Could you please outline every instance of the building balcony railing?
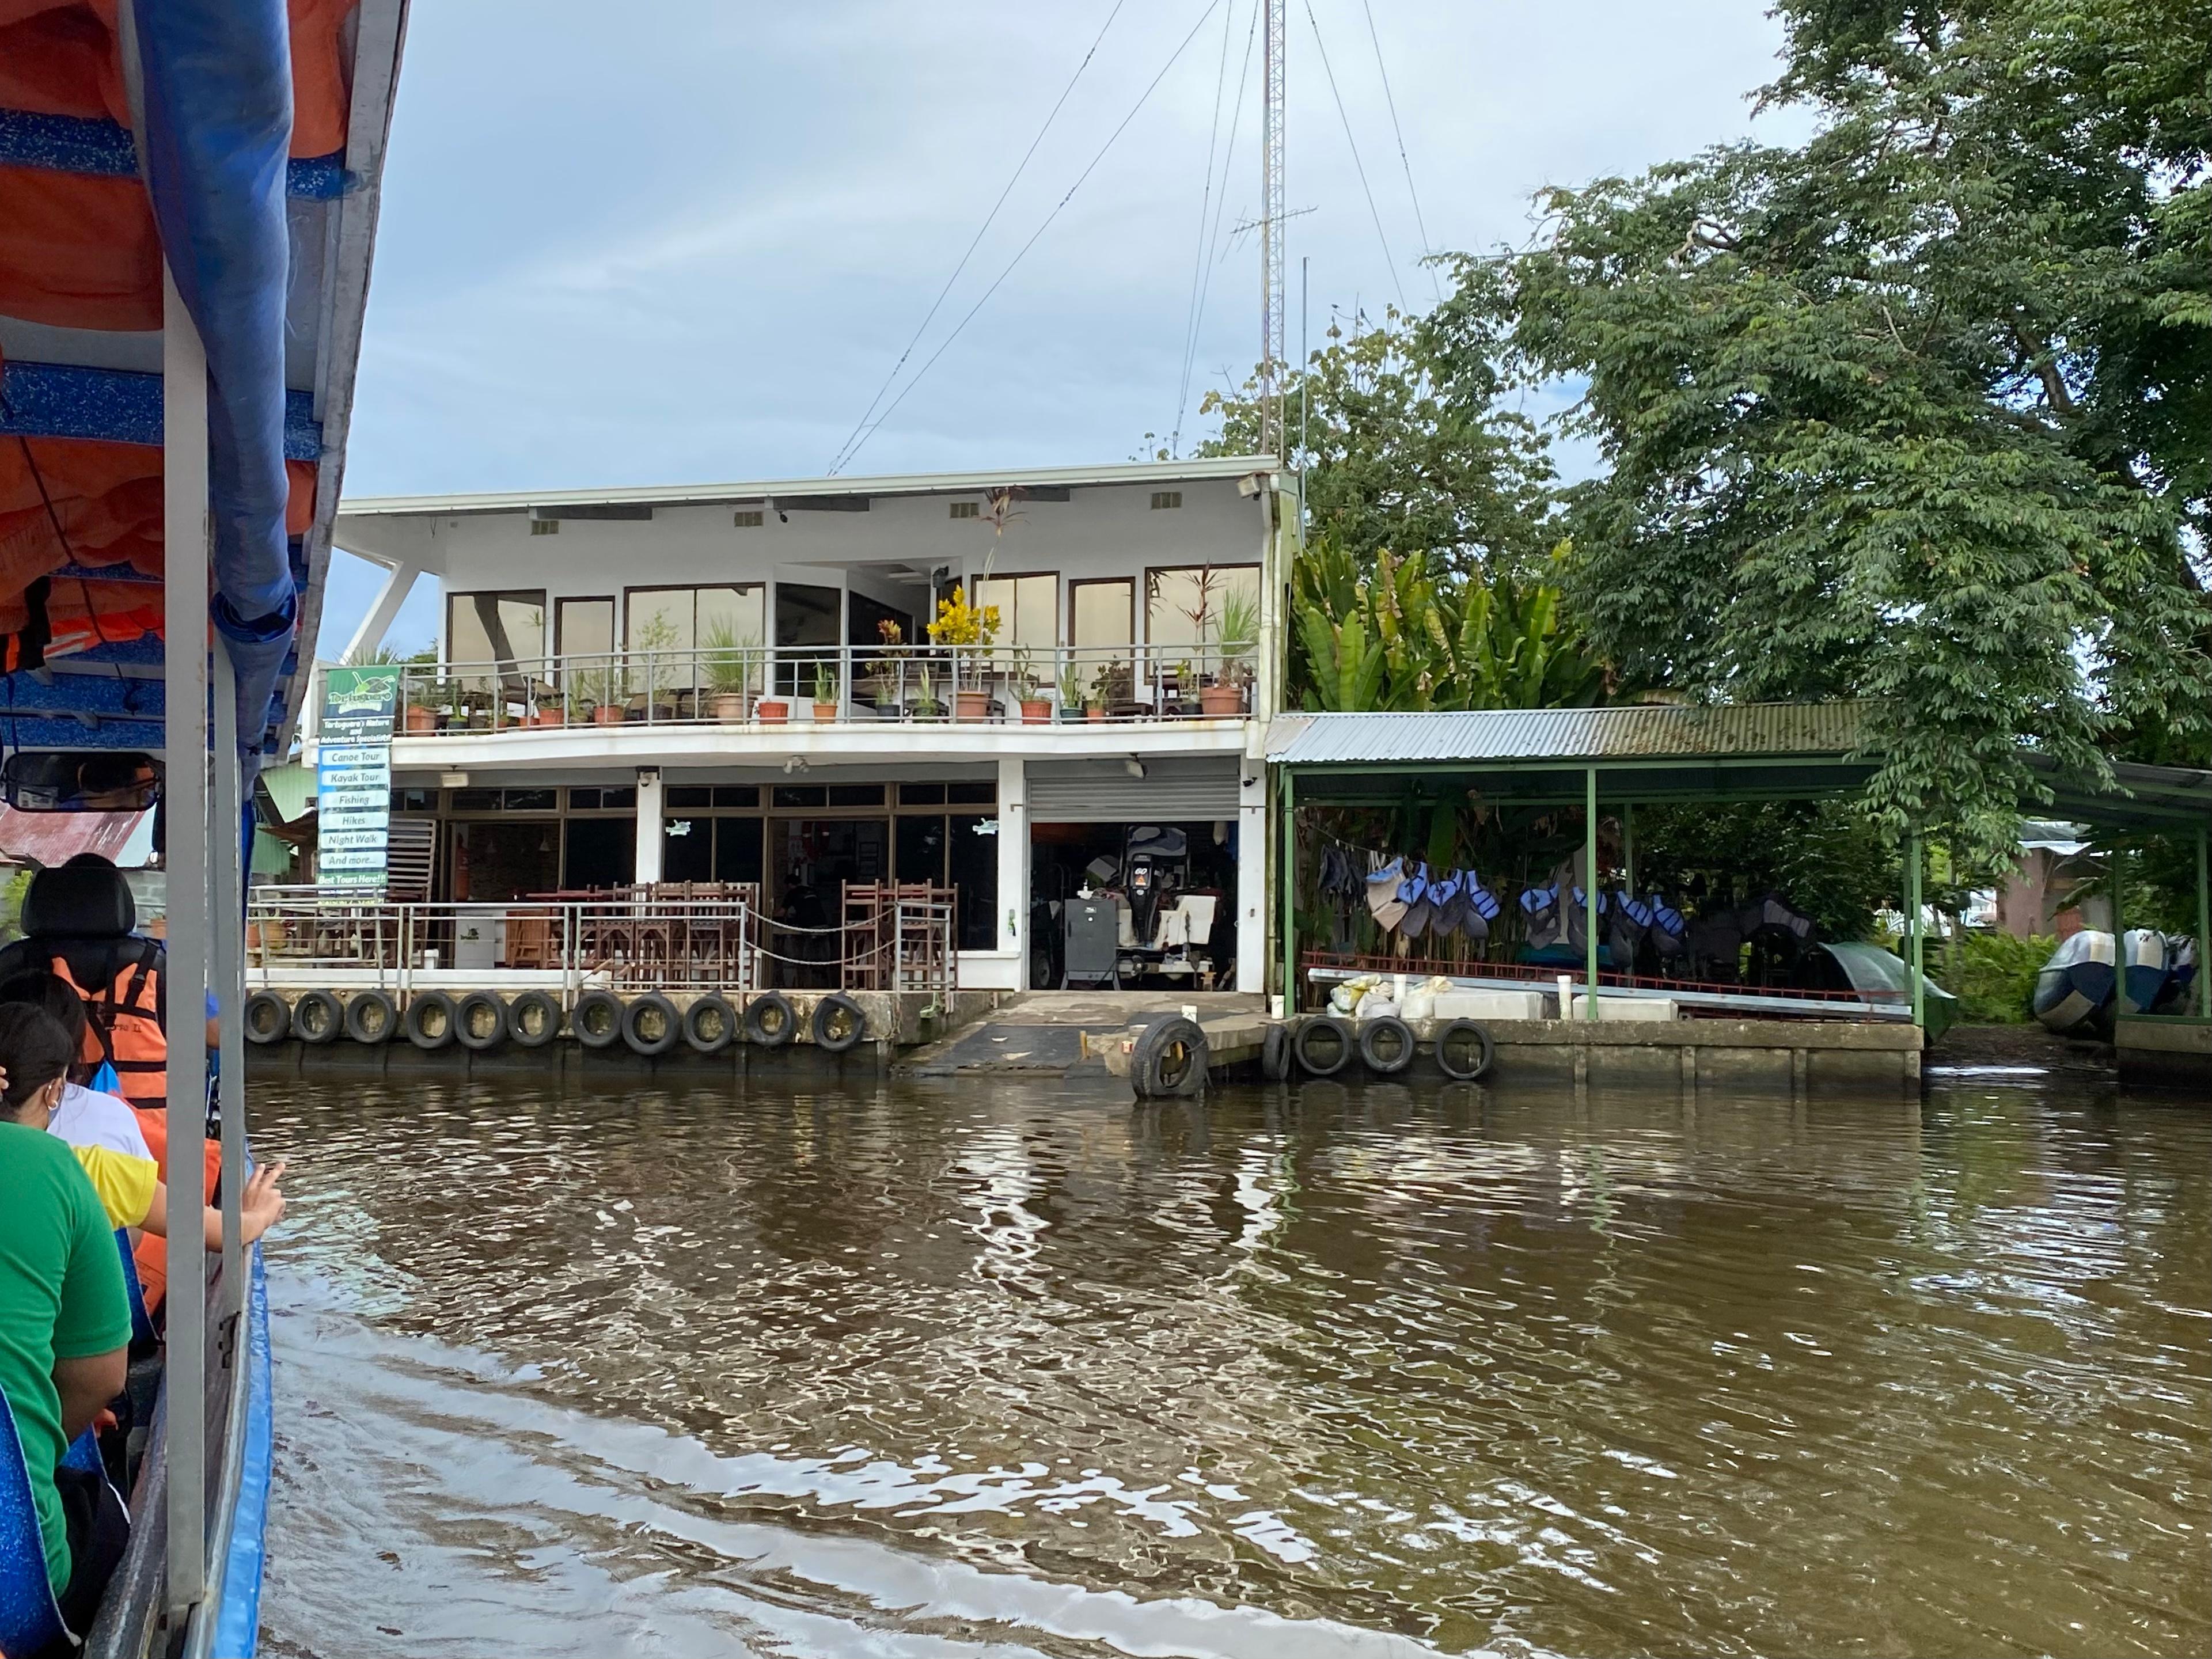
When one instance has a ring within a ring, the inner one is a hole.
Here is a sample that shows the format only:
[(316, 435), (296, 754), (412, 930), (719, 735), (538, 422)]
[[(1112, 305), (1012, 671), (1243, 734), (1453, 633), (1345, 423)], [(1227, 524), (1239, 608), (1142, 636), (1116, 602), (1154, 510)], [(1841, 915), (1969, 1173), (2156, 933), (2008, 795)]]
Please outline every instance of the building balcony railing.
[(1196, 647), (801, 647), (637, 650), (471, 663), (402, 665), (397, 734), (417, 738), (546, 727), (882, 722), (1045, 724), (1249, 718), (1256, 659), (1252, 647), (1233, 643)]

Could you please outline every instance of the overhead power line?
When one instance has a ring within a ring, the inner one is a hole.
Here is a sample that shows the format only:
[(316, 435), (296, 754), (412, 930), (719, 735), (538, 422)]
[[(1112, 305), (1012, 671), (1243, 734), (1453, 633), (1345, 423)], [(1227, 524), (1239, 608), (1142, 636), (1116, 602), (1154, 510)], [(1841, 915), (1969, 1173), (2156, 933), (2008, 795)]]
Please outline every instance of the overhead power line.
[(1129, 110), (1065, 193), (954, 328), (904, 385), (887, 408), (861, 431), (845, 452), (844, 461), (849, 461), (893, 413), (939, 361), (1048, 228), (1108, 154), (1224, 0), (1212, 0)]
[(1397, 289), (1401, 310), (1408, 309), (1396, 266), (1364, 167), (1347, 115), (1310, 1), (1306, 0), (1305, 8), (1316, 46), (1363, 190), (1386, 261)]
[[(1411, 169), (1409, 160), (1370, 0), (1361, 0), (1391, 121), (1404, 175), (1413, 210), (1425, 260), (1434, 252), (1425, 224)], [(1429, 267), (1429, 272), (1437, 299), (1441, 302), (1441, 287), (1433, 266)]]
[(947, 298), (1091, 62), (1127, 0), (1116, 0), (1109, 15), (954, 269), (853, 430), (827, 470), (835, 475), (849, 459), (869, 421)]

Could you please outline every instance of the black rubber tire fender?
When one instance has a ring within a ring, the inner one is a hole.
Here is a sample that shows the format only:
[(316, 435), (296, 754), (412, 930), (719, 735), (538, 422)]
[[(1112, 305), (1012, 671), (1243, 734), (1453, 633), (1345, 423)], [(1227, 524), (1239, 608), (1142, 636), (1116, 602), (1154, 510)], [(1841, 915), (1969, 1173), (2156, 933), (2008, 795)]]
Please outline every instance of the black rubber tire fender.
[(1282, 1082), (1289, 1077), (1292, 1064), (1291, 1032), (1287, 1025), (1281, 1023), (1271, 1023), (1265, 1027), (1261, 1047), (1261, 1066), (1262, 1077), (1268, 1082)]
[[(1486, 1027), (1473, 1020), (1462, 1018), (1452, 1020), (1438, 1030), (1435, 1042), (1435, 1057), (1438, 1066), (1444, 1075), (1456, 1081), (1468, 1082), (1479, 1080), (1490, 1071), (1494, 1057), (1494, 1044)], [(1455, 1049), (1471, 1042), (1475, 1048), (1471, 1065), (1464, 1065), (1455, 1057)]]
[(1410, 1026), (1400, 1017), (1385, 1015), (1362, 1022), (1358, 1036), (1358, 1049), (1363, 1064), (1376, 1075), (1393, 1075), (1407, 1068), (1417, 1053), (1417, 1041)]
[(343, 1008), (329, 991), (316, 989), (302, 993), (293, 1003), (289, 1018), (291, 1036), (306, 1045), (320, 1046), (331, 1043), (344, 1032)]
[(396, 1004), (389, 994), (379, 988), (356, 992), (346, 1002), (344, 1015), (345, 1033), (352, 1042), (368, 1046), (380, 1046), (390, 1041), (398, 1030), (400, 1023)]
[(706, 993), (696, 998), (684, 1012), (683, 1036), (691, 1048), (703, 1054), (719, 1054), (740, 1039), (742, 1026), (738, 1011), (728, 1000), (716, 993)]
[(439, 989), (416, 993), (408, 1002), (403, 1022), (404, 1033), (415, 1047), (428, 1051), (437, 1051), (450, 1045), (458, 1035), (457, 1004), (450, 994)]
[(1177, 1015), (1156, 1021), (1144, 1029), (1134, 1043), (1130, 1059), (1130, 1079), (1135, 1092), (1143, 1098), (1182, 1097), (1201, 1094), (1206, 1087), (1211, 1054), (1207, 1039), (1197, 1023)]
[(840, 993), (823, 995), (815, 1006), (810, 1022), (813, 1043), (829, 1054), (843, 1054), (860, 1042), (866, 1032), (866, 1012), (854, 1000)]
[(647, 992), (629, 1000), (623, 1011), (620, 1026), (623, 1041), (633, 1052), (648, 1058), (665, 1054), (682, 1039), (684, 1019), (672, 1001), (659, 992)]
[[(1322, 1015), (1308, 1018), (1296, 1027), (1292, 1038), (1292, 1051), (1299, 1067), (1310, 1076), (1327, 1078), (1340, 1073), (1358, 1051), (1358, 1042), (1349, 1023), (1334, 1016)], [(1325, 1036), (1334, 1045), (1333, 1051), (1325, 1047), (1317, 1054), (1316, 1038)]]
[(461, 1046), (473, 1052), (488, 1052), (504, 1045), (511, 1034), (511, 1012), (506, 1001), (494, 992), (481, 989), (467, 993), (456, 1002), (455, 1036)]
[(764, 1047), (775, 1048), (790, 1043), (797, 1033), (798, 1019), (791, 1001), (779, 992), (767, 990), (749, 999), (744, 1009), (744, 1027), (748, 1041)]
[(552, 1042), (561, 1031), (564, 1019), (558, 1001), (544, 990), (532, 989), (521, 992), (507, 1007), (508, 1036), (518, 1047), (535, 1049)]
[(621, 1042), (623, 1007), (620, 1000), (605, 989), (595, 988), (584, 992), (574, 1005), (569, 1019), (570, 1029), (579, 1042), (588, 1048), (605, 1050)]
[(252, 993), (245, 1002), (243, 1012), (244, 1034), (248, 1042), (266, 1047), (286, 1040), (291, 1034), (291, 1013), (282, 995), (266, 989)]

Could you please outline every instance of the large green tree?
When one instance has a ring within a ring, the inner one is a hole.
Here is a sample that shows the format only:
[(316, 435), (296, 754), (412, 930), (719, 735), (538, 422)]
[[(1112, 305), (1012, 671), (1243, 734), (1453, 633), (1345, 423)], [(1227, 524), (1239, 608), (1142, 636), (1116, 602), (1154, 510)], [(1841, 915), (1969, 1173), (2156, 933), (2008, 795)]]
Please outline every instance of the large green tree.
[[(1544, 434), (1521, 410), (1504, 370), (1505, 319), (1495, 304), (1465, 304), (1449, 314), (1408, 318), (1389, 309), (1378, 324), (1359, 323), (1349, 334), (1334, 323), (1304, 369), (1292, 371), (1285, 381), (1290, 462), (1303, 469), (1310, 535), (1329, 540), (1364, 562), (1382, 549), (1421, 552), (1440, 579), (1500, 567), (1516, 571), (1540, 564), (1557, 540), (1555, 480)], [(1255, 382), (1235, 392), (1210, 392), (1202, 406), (1221, 426), (1200, 447), (1207, 454), (1253, 454), (1261, 446), (1261, 411)], [(1486, 292), (1498, 292), (1493, 279), (1477, 274)]]
[(1869, 804), (1890, 825), (1920, 820), (1988, 851), (2012, 842), (2018, 801), (2034, 788), (2023, 745), (2094, 775), (2116, 744), (2150, 732), (2168, 753), (2201, 743), (2212, 706), (2205, 539), (2212, 483), (2211, 9), (2200, 0), (1781, 0), (1789, 46), (1770, 101), (1813, 105), (1821, 124), (1802, 146), (1740, 146), (1547, 197), (1537, 244), (1510, 258), (1459, 261), (1460, 288), (1423, 331), (1479, 347), (1507, 330), (1525, 372), (1587, 386), (1571, 422), (1598, 442), (1604, 470), (1570, 492), (1571, 602), (1628, 683), (1736, 700), (1858, 696), (1881, 700), (1882, 765)]

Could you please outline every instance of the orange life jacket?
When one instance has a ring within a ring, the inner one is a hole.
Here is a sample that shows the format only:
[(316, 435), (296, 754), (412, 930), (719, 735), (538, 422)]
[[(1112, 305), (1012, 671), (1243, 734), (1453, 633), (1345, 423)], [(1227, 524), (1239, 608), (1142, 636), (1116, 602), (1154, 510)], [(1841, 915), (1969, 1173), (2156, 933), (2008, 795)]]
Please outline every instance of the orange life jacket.
[[(167, 1240), (146, 1232), (138, 1238), (133, 1249), (143, 1300), (149, 1312), (161, 1305), (167, 1291)], [(163, 1181), (169, 1180), (167, 1112), (162, 1107), (134, 1103), (134, 1112)], [(212, 1203), (218, 1189), (221, 1172), (221, 1143), (217, 1137), (210, 1135), (204, 1145), (203, 1203)], [(194, 1223), (188, 1234), (194, 1242), (200, 1242), (200, 1224)]]
[(135, 960), (120, 963), (111, 983), (95, 989), (77, 984), (65, 960), (58, 952), (51, 955), (50, 969), (84, 1000), (88, 1018), (79, 1059), (90, 1067), (104, 1060), (114, 1066), (120, 1094), (134, 1106), (166, 1107), (167, 1044), (158, 1014), (161, 971), (154, 963), (162, 947), (154, 940), (142, 940)]

